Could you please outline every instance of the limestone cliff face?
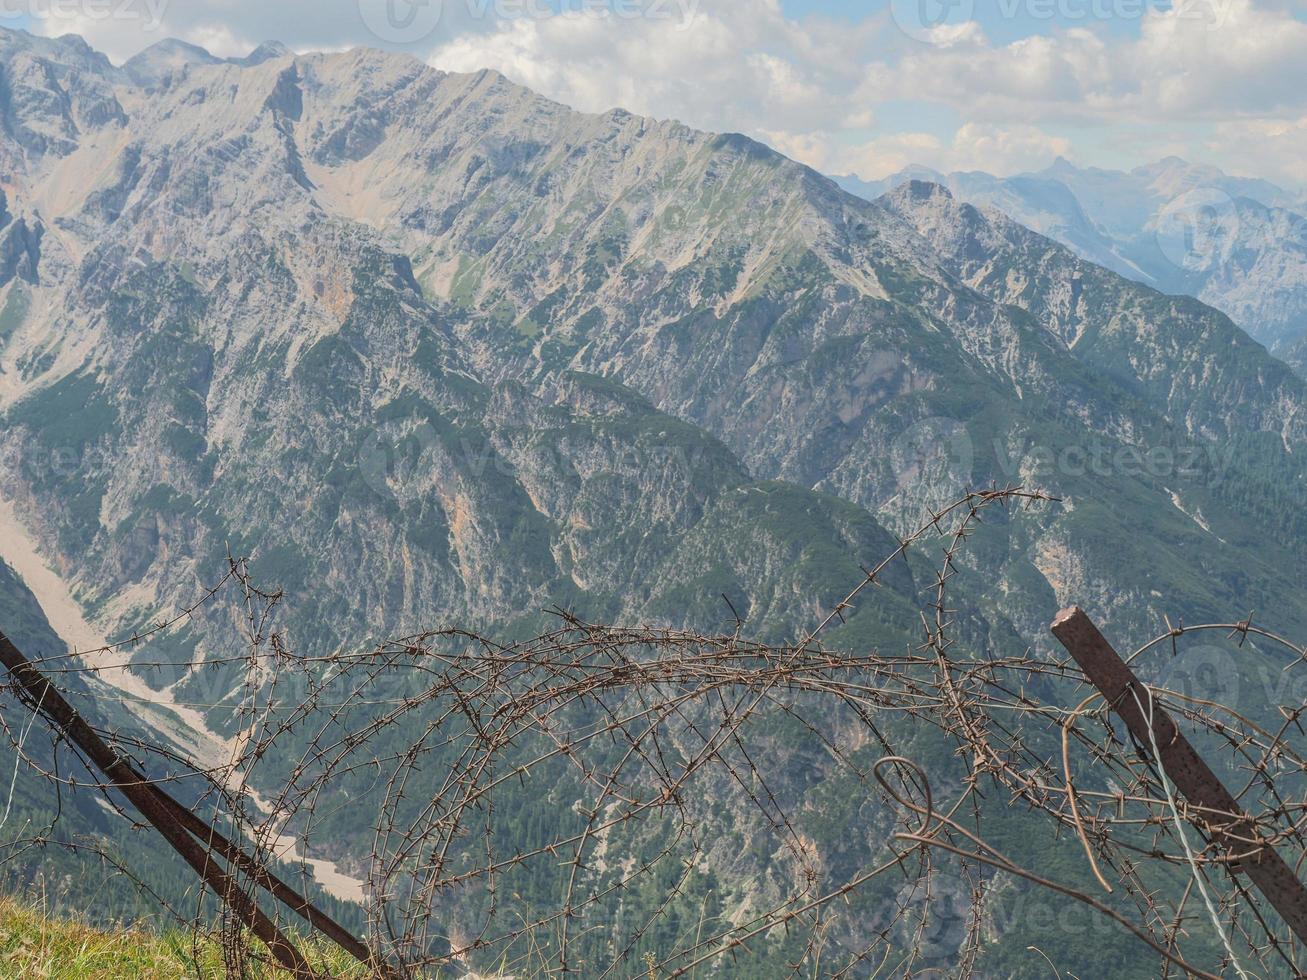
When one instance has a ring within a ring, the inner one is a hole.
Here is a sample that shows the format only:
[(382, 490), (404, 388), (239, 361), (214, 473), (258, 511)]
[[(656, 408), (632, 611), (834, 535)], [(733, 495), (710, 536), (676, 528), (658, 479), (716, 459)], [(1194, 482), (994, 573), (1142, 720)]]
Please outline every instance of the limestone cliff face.
[[(11, 62), (48, 64), (37, 76), (60, 79), (65, 99), (18, 98), (28, 130), (66, 132), (74, 145), (30, 142), (14, 149), (8, 210), (49, 233), (39, 257), (24, 252), (6, 296), (1, 355), (6, 449), (20, 464), (6, 473), (4, 489), (111, 632), (156, 605), (175, 606), (222, 569), (227, 548), (254, 556), (256, 572), (292, 593), (292, 633), (305, 645), (331, 648), (454, 620), (503, 629), (559, 601), (597, 616), (716, 626), (728, 622), (727, 593), (762, 631), (793, 633), (858, 576), (857, 562), (894, 544), (869, 514), (835, 498), (755, 478), (721, 442), (618, 384), (584, 372), (524, 369), (524, 352), (488, 355), (471, 333), (514, 333), (510, 321), (429, 295), (418, 280), (430, 270), (406, 250), (388, 225), (394, 188), (348, 172), (351, 156), (365, 156), (358, 125), (406, 131), (405, 145), (425, 162), (422, 186), (463, 181), (432, 143), (442, 133), (479, 145), (460, 117), (430, 126), (449, 107), (495, 116), (520, 101), (520, 111), (571, 115), (499, 80), (446, 76), (370, 52), (298, 60), (274, 48), (236, 65), (169, 48), (118, 69), (83, 57), (81, 45), (6, 35)], [(66, 109), (86, 94), (118, 97), (130, 115), (70, 116)], [(402, 114), (370, 105), (395, 91), (417, 100)], [(668, 127), (710, 155), (711, 138)], [(183, 642), (206, 650), (202, 623)], [(604, 124), (575, 116), (583, 133)]]
[(1202, 613), (1274, 602), (1292, 626), (1307, 620), (1300, 598), (1285, 594), (1280, 568), (1300, 558), (1305, 386), (1217, 312), (1131, 284), (995, 213), (976, 211), (930, 183), (911, 183), (874, 205), (756, 143), (624, 114), (580, 115), (490, 74), (453, 75), (372, 51), (298, 57), (275, 45), (234, 63), (168, 44), (118, 69), (74, 39), (50, 41), (4, 34), (7, 287), (0, 327), (0, 385), (7, 449), (23, 460), (4, 487), (110, 620), (140, 613), (113, 600), (124, 593), (174, 602), (213, 572), (229, 543), (296, 595), (321, 644), (456, 619), (509, 623), (561, 597), (615, 616), (667, 616), (686, 591), (739, 591), (766, 629), (784, 630), (836, 585), (784, 581), (805, 545), (762, 537), (773, 553), (728, 558), (759, 512), (746, 505), (758, 481), (788, 481), (764, 511), (786, 525), (820, 515), (820, 541), (855, 567), (870, 545), (831, 507), (900, 527), (963, 487), (992, 481), (1041, 483), (1066, 496), (1062, 507), (1012, 518), (991, 580), (995, 608), (1039, 633), (1045, 608), (1075, 597), (1139, 626), (1169, 604)]

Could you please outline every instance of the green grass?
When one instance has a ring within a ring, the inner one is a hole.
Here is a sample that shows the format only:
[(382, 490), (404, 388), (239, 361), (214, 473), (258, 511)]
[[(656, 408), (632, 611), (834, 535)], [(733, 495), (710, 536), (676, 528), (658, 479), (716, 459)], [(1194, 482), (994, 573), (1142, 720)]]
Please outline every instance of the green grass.
[[(0, 897), (0, 976), (42, 980), (174, 980), (179, 977), (218, 978), (226, 976), (220, 948), (216, 940), (182, 931), (155, 933), (138, 930), (104, 931), (73, 922), (51, 919), (37, 908)], [(300, 948), (325, 978), (362, 978), (367, 971), (345, 954), (315, 942), (299, 942)], [(280, 978), (287, 974), (255, 961), (246, 975), (253, 980)], [(258, 946), (255, 956), (262, 957), (265, 952)]]

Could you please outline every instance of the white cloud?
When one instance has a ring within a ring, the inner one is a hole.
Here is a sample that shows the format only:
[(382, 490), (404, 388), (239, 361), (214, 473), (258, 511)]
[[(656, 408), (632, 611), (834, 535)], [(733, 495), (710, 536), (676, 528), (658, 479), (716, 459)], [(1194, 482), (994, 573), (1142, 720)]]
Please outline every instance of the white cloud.
[(938, 167), (945, 147), (937, 137), (927, 133), (909, 132), (881, 136), (854, 148), (831, 153), (822, 168), (835, 173), (852, 173), (869, 180), (880, 179), (901, 170), (912, 163)]
[(1184, 5), (1171, 14), (1148, 19), (1141, 38), (1119, 70), (1139, 72), (1142, 107), (1158, 117), (1206, 118), (1279, 112), (1290, 106), (1307, 108), (1307, 25), (1294, 18), (1288, 10), (1253, 4), (1252, 0), (1221, 0), (1219, 19), (1208, 24), (1197, 16), (1183, 17)]
[(1075, 151), (1070, 140), (1048, 134), (1034, 126), (999, 127), (970, 123), (961, 127), (950, 142), (944, 142), (928, 133), (902, 133), (878, 138), (859, 146), (833, 154), (826, 165), (827, 169), (842, 173), (851, 172), (870, 180), (883, 178), (902, 169), (909, 164), (921, 164), (946, 173), (955, 170), (983, 170), (1002, 176), (1046, 166), (1059, 156), (1072, 157)]
[(832, 149), (829, 138), (823, 133), (792, 133), (780, 130), (770, 130), (762, 129), (756, 135), (761, 141), (771, 146), (790, 158), (822, 171), (831, 172), (840, 157)]
[(922, 46), (896, 63), (870, 62), (863, 91), (943, 103), (962, 111), (968, 119), (1001, 122), (1048, 119), (1109, 124), (1125, 120), (1175, 123), (1281, 111), (1289, 105), (1307, 108), (1307, 26), (1281, 7), (1254, 4), (1253, 0), (1177, 0), (1169, 11), (1153, 11), (1141, 19), (1138, 38), (1114, 38), (1089, 27), (1077, 27), (996, 46), (977, 30), (946, 46)]
[(1217, 126), (1216, 136), (1208, 145), (1209, 157), (1234, 172), (1258, 176), (1292, 185), (1307, 185), (1307, 114), (1298, 118), (1237, 121)]
[(775, 0), (735, 0), (731, 3), (705, 4), (690, 20), (646, 17), (624, 18), (586, 13), (502, 21), (491, 31), (462, 36), (437, 46), (428, 61), (441, 69), (467, 71), (489, 66), (550, 97), (585, 110), (598, 111), (619, 106), (638, 113), (678, 119), (706, 129), (804, 133), (838, 128), (850, 111), (847, 99), (859, 77), (860, 49), (872, 31), (868, 28), (837, 30), (834, 25), (794, 23), (783, 16)]
[(947, 160), (949, 170), (980, 169), (1000, 175), (1007, 175), (1026, 169), (1046, 166), (1059, 156), (1070, 157), (1074, 155), (1074, 148), (1070, 140), (1048, 134), (1034, 126), (1018, 126), (1003, 128), (968, 123), (959, 130), (950, 148)]

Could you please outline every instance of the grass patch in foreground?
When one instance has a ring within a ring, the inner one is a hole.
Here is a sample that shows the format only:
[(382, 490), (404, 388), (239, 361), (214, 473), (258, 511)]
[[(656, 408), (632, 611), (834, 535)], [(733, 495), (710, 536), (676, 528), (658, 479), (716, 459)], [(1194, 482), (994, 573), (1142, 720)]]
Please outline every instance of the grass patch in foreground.
[[(198, 942), (186, 931), (155, 933), (138, 930), (116, 932), (94, 929), (72, 921), (50, 919), (38, 909), (0, 897), (0, 977), (21, 977), (25, 980), (177, 980), (184, 977), (221, 978), (225, 975), (220, 948), (215, 941), (203, 937)], [(336, 978), (364, 978), (368, 972), (347, 955), (317, 942), (297, 941), (302, 951), (325, 976)], [(248, 975), (253, 980), (283, 980), (285, 972), (253, 962)]]

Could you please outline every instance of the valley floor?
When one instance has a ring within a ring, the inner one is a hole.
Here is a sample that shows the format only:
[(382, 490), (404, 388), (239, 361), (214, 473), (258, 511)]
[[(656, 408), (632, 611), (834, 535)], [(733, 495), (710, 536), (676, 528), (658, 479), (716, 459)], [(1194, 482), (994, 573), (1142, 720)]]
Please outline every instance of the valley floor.
[[(134, 711), (148, 716), (154, 726), (200, 765), (215, 770), (228, 769), (240, 751), (234, 742), (211, 731), (203, 715), (192, 706), (178, 702), (170, 689), (154, 690), (125, 668), (130, 656), (129, 646), (83, 656), (82, 661)], [(51, 627), (74, 651), (93, 651), (107, 646), (105, 635), (84, 617), (83, 611), (65, 581), (42, 556), (34, 539), (19, 519), (12, 505), (0, 496), (0, 561), (9, 564), (32, 592)], [(274, 854), (283, 861), (302, 861), (320, 887), (333, 896), (345, 901), (363, 902), (365, 883), (342, 872), (334, 862), (302, 855), (295, 837), (278, 835), (274, 844)], [(257, 808), (267, 808), (255, 794), (250, 795)]]

